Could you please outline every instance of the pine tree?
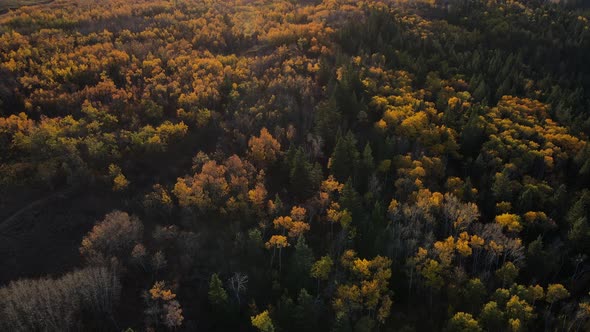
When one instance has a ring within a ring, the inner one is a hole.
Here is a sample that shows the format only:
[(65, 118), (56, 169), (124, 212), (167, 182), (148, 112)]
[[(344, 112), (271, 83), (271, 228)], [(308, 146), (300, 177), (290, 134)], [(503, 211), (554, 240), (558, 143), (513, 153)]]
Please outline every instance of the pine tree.
[(314, 256), (313, 251), (308, 245), (305, 240), (304, 236), (299, 236), (299, 237), (295, 246), (295, 251), (292, 258), (290, 262), (290, 267), (289, 274), (290, 284), (294, 285), (295, 289), (303, 287), (309, 279), (309, 271), (314, 261)]
[(223, 287), (223, 283), (215, 272), (211, 277), (209, 285), (209, 289), (208, 294), (210, 303), (217, 307), (221, 307), (227, 304), (228, 296), (227, 292)]
[(315, 305), (315, 301), (312, 295), (308, 293), (305, 289), (301, 289), (298, 296), (297, 300), (297, 304), (295, 307), (294, 317), (295, 319), (294, 323), (297, 331), (318, 331), (318, 318), (319, 314), (317, 306)]
[(313, 171), (311, 163), (307, 159), (306, 155), (302, 148), (298, 148), (294, 155), (289, 175), (291, 192), (295, 197), (303, 199), (309, 197), (313, 193), (314, 185), (312, 175), (313, 177), (312, 170)]
[(357, 167), (359, 159), (359, 153), (356, 147), (356, 139), (353, 133), (349, 131), (345, 136), (338, 136), (335, 148), (331, 157), (330, 166), (332, 173), (338, 181), (343, 182), (350, 177), (355, 177), (355, 171)]
[(342, 189), (342, 192), (340, 198), (340, 203), (343, 209), (350, 211), (354, 220), (359, 218), (362, 214), (362, 204), (361, 199), (357, 191), (354, 189), (352, 180), (350, 177)]

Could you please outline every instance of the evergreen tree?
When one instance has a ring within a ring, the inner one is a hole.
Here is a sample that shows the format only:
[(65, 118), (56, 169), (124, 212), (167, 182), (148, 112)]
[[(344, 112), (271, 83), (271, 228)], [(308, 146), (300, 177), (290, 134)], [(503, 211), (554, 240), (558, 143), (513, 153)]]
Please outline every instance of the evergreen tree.
[(300, 235), (295, 246), (295, 250), (290, 261), (290, 267), (288, 277), (292, 289), (302, 288), (302, 287), (306, 286), (309, 280), (309, 271), (314, 262), (314, 256), (313, 251), (306, 242), (303, 236)]
[(208, 294), (210, 303), (216, 307), (220, 308), (227, 305), (228, 295), (226, 291), (223, 286), (223, 284), (216, 273), (211, 276), (209, 285), (209, 289)]
[(359, 160), (359, 153), (356, 147), (356, 139), (353, 133), (349, 131), (345, 136), (338, 135), (336, 145), (331, 157), (330, 166), (332, 173), (338, 181), (342, 182), (346, 181), (350, 177), (354, 177)]

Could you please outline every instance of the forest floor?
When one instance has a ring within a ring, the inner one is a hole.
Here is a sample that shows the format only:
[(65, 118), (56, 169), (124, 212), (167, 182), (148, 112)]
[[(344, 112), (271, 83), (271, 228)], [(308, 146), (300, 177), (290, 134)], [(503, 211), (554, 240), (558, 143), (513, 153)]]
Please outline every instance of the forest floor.
[(17, 226), (18, 222), (20, 216), (31, 210), (35, 208), (39, 208), (45, 205), (54, 199), (63, 198), (71, 192), (65, 190), (63, 191), (59, 191), (48, 195), (31, 202), (18, 210), (0, 222), (0, 236), (4, 233), (9, 232), (11, 227)]
[[(40, 277), (47, 274), (57, 276), (80, 264), (80, 255), (78, 251), (82, 238), (92, 227), (97, 219), (101, 218), (106, 212), (104, 206), (112, 206), (118, 202), (105, 202), (109, 196), (98, 193), (86, 193), (82, 194), (73, 190), (61, 190), (50, 194), (40, 194), (16, 210), (5, 208), (19, 206), (15, 201), (20, 199), (17, 195), (13, 196), (10, 202), (0, 202), (0, 221), (0, 266), (6, 267), (0, 270), (0, 286), (20, 277)], [(33, 197), (30, 193), (26, 197)]]

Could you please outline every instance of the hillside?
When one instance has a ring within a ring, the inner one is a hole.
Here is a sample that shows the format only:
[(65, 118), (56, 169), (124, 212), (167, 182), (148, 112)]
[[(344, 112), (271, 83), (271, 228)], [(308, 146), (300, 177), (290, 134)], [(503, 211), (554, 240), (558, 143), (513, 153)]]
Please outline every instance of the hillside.
[(30, 6), (49, 3), (53, 0), (3, 0), (1, 1), (0, 2), (0, 13), (7, 12), (8, 10), (15, 9), (19, 8), (23, 6)]
[(86, 1), (57, 0), (43, 5), (19, 7), (3, 1), (0, 9), (15, 8), (0, 16), (0, 331), (472, 331), (590, 331), (590, 60), (590, 25), (587, 14), (571, 6), (538, 1), (252, 0), (108, 0)]

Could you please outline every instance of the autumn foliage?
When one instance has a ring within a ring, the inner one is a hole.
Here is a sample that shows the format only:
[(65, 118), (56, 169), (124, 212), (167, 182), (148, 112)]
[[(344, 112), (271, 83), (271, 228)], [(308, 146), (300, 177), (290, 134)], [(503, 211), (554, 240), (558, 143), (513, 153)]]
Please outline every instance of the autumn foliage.
[[(586, 331), (590, 325), (589, 282), (590, 222), (590, 112), (590, 25), (587, 12), (577, 0), (561, 4), (543, 1), (464, 1), (346, 0), (262, 1), (116, 0), (78, 1), (56, 0), (50, 3), (16, 8), (0, 14), (0, 245), (0, 303), (0, 331), (126, 330), (131, 331), (287, 331)], [(14, 268), (22, 278), (50, 274), (54, 277), (5, 281)]]

